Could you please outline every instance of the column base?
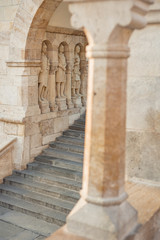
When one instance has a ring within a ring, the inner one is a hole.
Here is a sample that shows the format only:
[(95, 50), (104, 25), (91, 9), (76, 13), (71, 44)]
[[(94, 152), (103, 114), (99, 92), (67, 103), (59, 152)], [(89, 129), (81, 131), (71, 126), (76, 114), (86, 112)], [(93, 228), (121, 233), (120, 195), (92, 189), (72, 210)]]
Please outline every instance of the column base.
[(56, 98), (56, 102), (58, 106), (58, 110), (62, 111), (60, 110), (66, 110), (67, 108), (66, 102), (66, 98)]
[(67, 99), (67, 105), (68, 109), (70, 109), (74, 108), (74, 104), (72, 103), (71, 99)]
[(135, 209), (126, 201), (123, 202), (119, 205), (115, 205), (105, 206), (93, 204), (87, 202), (81, 198), (75, 207), (71, 212), (67, 218), (67, 227), (68, 231), (77, 236), (85, 238), (86, 237), (93, 240), (107, 240), (105, 239), (114, 240), (122, 240), (126, 239), (136, 231), (139, 225), (137, 222), (137, 213)]
[(49, 108), (50, 106), (50, 111), (53, 112), (54, 112), (58, 111), (58, 107), (55, 103), (54, 101), (54, 103), (50, 103)]
[(76, 97), (72, 97), (72, 101), (74, 105), (75, 108), (82, 107), (81, 96), (74, 96)]
[(41, 111), (42, 115), (44, 113), (46, 113), (50, 112), (49, 103), (46, 101), (41, 101), (43, 102), (39, 102), (39, 104)]
[(66, 225), (65, 226), (61, 228), (53, 234), (48, 238), (45, 240), (89, 240), (89, 239), (84, 237), (80, 237), (71, 233), (68, 232)]
[(86, 99), (82, 96), (81, 98), (82, 106), (86, 107)]

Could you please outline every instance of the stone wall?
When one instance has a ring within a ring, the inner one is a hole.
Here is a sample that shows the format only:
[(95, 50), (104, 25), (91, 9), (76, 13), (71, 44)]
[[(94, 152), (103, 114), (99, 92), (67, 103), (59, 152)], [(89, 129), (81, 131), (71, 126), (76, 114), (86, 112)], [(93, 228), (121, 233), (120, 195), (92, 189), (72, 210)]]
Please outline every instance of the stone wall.
[[(41, 114), (26, 119), (26, 135), (30, 140), (31, 146), (30, 144), (31, 159), (43, 150), (42, 149), (48, 146), (47, 144), (52, 141), (71, 125), (85, 110), (86, 101), (87, 79), (87, 64), (85, 54), (86, 39), (83, 32), (59, 28), (55, 28), (49, 27), (46, 33), (46, 38), (45, 42), (48, 50), (47, 54), (47, 58), (49, 62), (48, 77), (48, 85), (46, 88), (46, 97), (44, 93), (45, 102), (39, 99), (39, 105), (41, 110)], [(75, 96), (72, 95), (72, 82), (74, 66), (74, 57), (75, 47), (79, 44), (81, 51), (79, 55), (80, 57), (80, 85), (79, 94)], [(64, 84), (63, 95), (58, 96), (57, 90), (57, 79), (58, 66), (62, 63), (59, 63), (59, 48), (62, 44), (64, 47), (64, 53), (62, 53), (65, 59), (65, 67), (64, 74), (65, 80), (61, 79), (58, 82), (60, 85), (60, 92), (62, 88), (61, 84)]]
[[(43, 46), (41, 52), (41, 61), (27, 61), (21, 62), (6, 61), (7, 79), (4, 83), (1, 89), (2, 92), (0, 122), (0, 127), (1, 135), (16, 137), (17, 139), (15, 146), (15, 158), (13, 164), (13, 168), (20, 169), (26, 168), (26, 164), (29, 162), (45, 148), (48, 147), (48, 143), (52, 141), (71, 125), (85, 110), (87, 90), (87, 74), (88, 68), (85, 53), (86, 39), (83, 32), (60, 28), (53, 28), (50, 26), (46, 32), (42, 44), (46, 49), (46, 54), (43, 53)], [(59, 51), (61, 44), (64, 49), (63, 56), (65, 60), (65, 68), (63, 72), (64, 79), (61, 78), (57, 80), (59, 64), (61, 65), (59, 58), (60, 50)], [(75, 56), (78, 56), (78, 72), (75, 73)], [(58, 89), (57, 82), (59, 85), (61, 93), (63, 92), (63, 96), (58, 96)], [(79, 52), (75, 53), (78, 45)], [(76, 79), (76, 85), (74, 82), (74, 75)], [(13, 105), (15, 106), (14, 110), (12, 113)], [(63, 83), (63, 91), (61, 89)], [(73, 94), (73, 90), (75, 91), (75, 95)], [(79, 77), (77, 82), (77, 76)], [(19, 105), (24, 107), (18, 107)]]
[(128, 96), (127, 103), (127, 151), (126, 155), (127, 165), (127, 173), (128, 177), (137, 181), (153, 181), (159, 182), (160, 178), (160, 167), (159, 163), (160, 155), (160, 101), (159, 97), (160, 89), (160, 69), (159, 65), (160, 61), (160, 56), (159, 51), (160, 47), (160, 43), (159, 39), (160, 35), (160, 25), (157, 17), (160, 10), (160, 6), (157, 1), (156, 5), (154, 5), (152, 10), (148, 15), (148, 19), (149, 23), (146, 28), (140, 31), (135, 31), (130, 40), (131, 56), (129, 60), (128, 71), (128, 88), (127, 92)]

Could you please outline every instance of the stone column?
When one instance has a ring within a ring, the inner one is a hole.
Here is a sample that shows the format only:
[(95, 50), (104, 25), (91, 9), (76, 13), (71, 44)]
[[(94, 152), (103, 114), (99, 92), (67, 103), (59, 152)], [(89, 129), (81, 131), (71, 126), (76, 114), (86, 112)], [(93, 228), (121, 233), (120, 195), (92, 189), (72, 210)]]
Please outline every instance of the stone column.
[(82, 104), (82, 106), (86, 106), (87, 91), (88, 85), (88, 63), (85, 56), (85, 53), (86, 52), (82, 53), (81, 60), (81, 83), (80, 92), (82, 96), (81, 98)]
[(71, 76), (73, 67), (73, 63), (72, 62), (68, 62), (67, 66), (66, 77), (66, 84), (65, 88), (67, 89), (65, 89), (67, 100), (66, 100), (67, 102), (67, 107), (70, 109), (74, 107), (74, 106), (71, 99)]
[(51, 64), (51, 68), (49, 76), (49, 105), (51, 112), (58, 111), (58, 107), (55, 102), (56, 94), (56, 87), (55, 78), (55, 74), (57, 67), (57, 66), (52, 63)]
[(117, 240), (124, 240), (137, 229), (137, 214), (135, 210), (127, 201), (127, 195), (124, 190), (125, 170), (125, 133), (126, 111), (126, 91), (127, 69), (127, 59), (129, 55), (128, 41), (134, 28), (140, 28), (144, 27), (146, 23), (144, 17), (149, 5), (150, 0), (131, 1), (117, 0), (109, 1), (80, 1), (72, 1), (70, 8), (72, 15), (72, 25), (77, 28), (84, 27), (87, 36), (90, 44), (87, 48), (87, 56), (89, 59), (89, 69), (88, 90), (87, 109), (86, 126), (85, 147), (83, 177), (83, 188), (81, 192), (81, 198), (68, 217), (66, 227), (49, 239), (62, 239), (62, 235), (67, 236), (63, 239), (68, 239)]

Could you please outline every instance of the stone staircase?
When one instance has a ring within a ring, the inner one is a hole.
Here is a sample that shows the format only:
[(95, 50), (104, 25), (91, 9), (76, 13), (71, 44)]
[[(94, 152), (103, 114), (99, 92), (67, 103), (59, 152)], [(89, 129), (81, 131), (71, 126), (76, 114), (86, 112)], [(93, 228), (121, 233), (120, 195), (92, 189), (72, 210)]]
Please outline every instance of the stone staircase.
[[(2, 221), (6, 223), (15, 225), (27, 231), (31, 231), (33, 234), (37, 234), (38, 238), (26, 238), (23, 236), (15, 239), (19, 240), (24, 239), (28, 240), (33, 239), (43, 239), (65, 224), (66, 217), (79, 199), (79, 192), (81, 188), (82, 176), (82, 166), (84, 146), (85, 124), (84, 116), (80, 116), (82, 117), (78, 120), (64, 132), (62, 136), (58, 137), (55, 142), (51, 142), (48, 149), (45, 149), (42, 154), (36, 157), (34, 162), (29, 164), (27, 169), (23, 171), (15, 170), (12, 175), (4, 179), (4, 183), (0, 185), (0, 212), (4, 213), (0, 215), (0, 226)], [(0, 240), (1, 238), (1, 230), (0, 232)]]

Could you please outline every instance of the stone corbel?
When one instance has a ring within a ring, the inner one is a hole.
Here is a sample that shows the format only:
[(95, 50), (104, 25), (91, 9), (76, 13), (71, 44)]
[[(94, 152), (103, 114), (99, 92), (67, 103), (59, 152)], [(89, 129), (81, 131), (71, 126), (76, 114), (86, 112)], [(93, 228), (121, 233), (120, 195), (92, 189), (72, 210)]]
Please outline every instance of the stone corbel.
[(160, 16), (159, 18), (160, 14), (160, 2), (158, 1), (156, 1), (155, 4), (151, 5), (151, 6), (148, 13), (146, 17), (147, 19), (147, 23), (150, 24), (160, 24)]

